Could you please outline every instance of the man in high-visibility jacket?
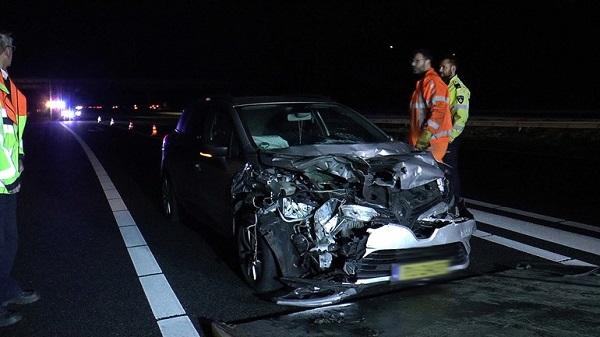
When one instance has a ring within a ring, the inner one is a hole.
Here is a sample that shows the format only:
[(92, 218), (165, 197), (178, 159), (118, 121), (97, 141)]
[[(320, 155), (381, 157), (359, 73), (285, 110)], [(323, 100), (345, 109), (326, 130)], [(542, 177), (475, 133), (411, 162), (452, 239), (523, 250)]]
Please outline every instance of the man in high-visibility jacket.
[(23, 168), (22, 160), (24, 155), (22, 138), (27, 118), (27, 106), (26, 98), (9, 77), (7, 70), (10, 66), (15, 48), (12, 37), (8, 34), (0, 33), (0, 112), (1, 116), (0, 135), (0, 327), (14, 324), (21, 319), (21, 315), (8, 309), (8, 305), (17, 305), (35, 302), (39, 297), (35, 291), (21, 289), (17, 283), (10, 275), (17, 249), (17, 193), (20, 189), (20, 179)]
[(412, 95), (410, 105), (410, 115), (409, 144), (418, 150), (430, 150), (437, 162), (442, 162), (448, 146), (449, 136), (452, 126), (451, 116), (448, 104), (448, 87), (431, 66), (432, 60), (431, 54), (425, 50), (418, 50), (413, 55), (412, 67), (414, 73), (422, 76), (416, 83), (415, 89)]
[(460, 136), (464, 129), (469, 116), (469, 109), (470, 91), (459, 78), (457, 74), (458, 63), (455, 55), (451, 55), (441, 60), (439, 71), (442, 78), (448, 85), (449, 97), (449, 104), (452, 116), (453, 126), (450, 135), (450, 142), (446, 156), (444, 158), (444, 162), (450, 167), (450, 174), (451, 184), (453, 188), (455, 198), (458, 202), (461, 197), (460, 179), (458, 169), (458, 157), (461, 140)]

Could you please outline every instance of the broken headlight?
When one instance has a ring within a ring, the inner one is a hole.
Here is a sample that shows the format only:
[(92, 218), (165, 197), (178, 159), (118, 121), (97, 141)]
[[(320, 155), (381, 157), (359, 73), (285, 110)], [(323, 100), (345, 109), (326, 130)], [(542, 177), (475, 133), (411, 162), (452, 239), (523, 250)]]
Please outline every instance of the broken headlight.
[(444, 202), (440, 202), (427, 210), (420, 215), (419, 215), (417, 219), (418, 221), (423, 220), (433, 219), (438, 217), (448, 212), (448, 204)]
[(281, 199), (279, 208), (281, 217), (287, 221), (296, 221), (303, 220), (312, 214), (315, 208), (313, 206), (303, 203), (297, 202), (291, 198), (287, 197)]

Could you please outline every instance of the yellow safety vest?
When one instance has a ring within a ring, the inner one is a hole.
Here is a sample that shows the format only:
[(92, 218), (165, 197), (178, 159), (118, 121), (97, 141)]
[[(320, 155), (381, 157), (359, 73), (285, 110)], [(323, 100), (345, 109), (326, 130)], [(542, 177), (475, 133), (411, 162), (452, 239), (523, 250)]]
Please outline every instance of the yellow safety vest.
[(451, 78), (448, 84), (449, 103), (452, 119), (453, 127), (450, 133), (450, 139), (452, 140), (459, 136), (463, 132), (469, 116), (469, 109), (470, 91), (456, 75)]

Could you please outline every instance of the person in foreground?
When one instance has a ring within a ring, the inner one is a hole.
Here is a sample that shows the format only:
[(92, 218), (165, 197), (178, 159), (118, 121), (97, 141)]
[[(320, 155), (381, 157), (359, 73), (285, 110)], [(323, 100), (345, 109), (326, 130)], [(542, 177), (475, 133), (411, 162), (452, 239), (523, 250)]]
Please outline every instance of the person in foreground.
[(1, 116), (0, 137), (0, 327), (10, 326), (20, 321), (23, 317), (12, 308), (16, 306), (29, 304), (39, 300), (39, 295), (34, 290), (23, 290), (14, 279), (10, 276), (17, 250), (17, 194), (20, 190), (21, 176), (23, 169), (23, 133), (27, 119), (27, 106), (26, 98), (11, 80), (7, 70), (10, 67), (15, 49), (11, 35), (6, 33), (0, 33), (0, 110)]

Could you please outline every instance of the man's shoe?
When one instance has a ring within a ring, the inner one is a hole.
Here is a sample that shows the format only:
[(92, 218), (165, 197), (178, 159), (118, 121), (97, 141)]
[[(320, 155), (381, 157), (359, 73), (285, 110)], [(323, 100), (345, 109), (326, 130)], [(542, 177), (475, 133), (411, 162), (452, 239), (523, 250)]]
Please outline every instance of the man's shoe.
[(7, 306), (12, 304), (17, 305), (24, 305), (33, 303), (39, 300), (40, 298), (39, 294), (36, 291), (32, 290), (24, 290), (18, 295), (2, 303), (3, 306)]
[(19, 313), (1, 308), (0, 309), (0, 327), (6, 327), (14, 324), (18, 322), (22, 319), (22, 317)]

